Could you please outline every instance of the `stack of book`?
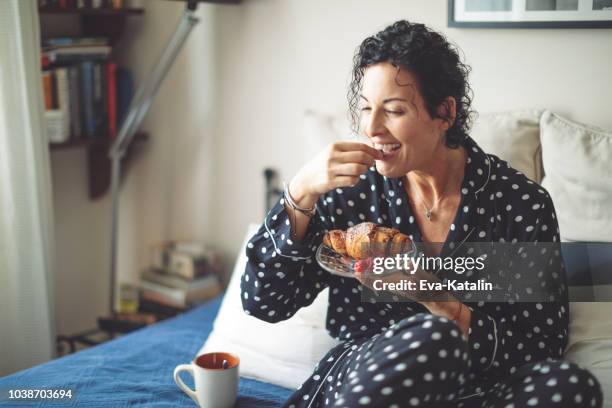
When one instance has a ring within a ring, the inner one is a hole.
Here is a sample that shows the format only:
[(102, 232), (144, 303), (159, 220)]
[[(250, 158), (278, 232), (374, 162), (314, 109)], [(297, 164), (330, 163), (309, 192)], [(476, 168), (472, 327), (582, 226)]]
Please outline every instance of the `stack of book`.
[(40, 8), (69, 9), (98, 9), (105, 8), (120, 9), (124, 7), (124, 0), (38, 0), (38, 4)]
[(184, 309), (217, 296), (222, 290), (220, 282), (218, 277), (221, 269), (219, 257), (212, 251), (199, 244), (190, 242), (165, 242), (154, 246), (152, 266), (142, 274), (140, 287), (141, 291), (141, 300), (156, 303), (173, 308)]
[(85, 138), (94, 139), (111, 139), (116, 136), (118, 124), (127, 109), (133, 89), (131, 75), (126, 70), (118, 69), (116, 64), (109, 57), (112, 50), (107, 38), (96, 37), (88, 38), (64, 38), (49, 38), (44, 41), (42, 57), (42, 77), (49, 139), (53, 143), (58, 143)]

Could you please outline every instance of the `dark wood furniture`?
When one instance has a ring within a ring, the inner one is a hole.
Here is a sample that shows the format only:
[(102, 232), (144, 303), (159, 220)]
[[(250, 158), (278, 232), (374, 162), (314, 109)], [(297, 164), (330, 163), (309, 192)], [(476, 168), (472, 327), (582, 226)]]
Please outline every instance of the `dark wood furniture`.
[(118, 316), (113, 318), (98, 318), (98, 327), (70, 335), (58, 335), (56, 339), (56, 346), (58, 355), (72, 354), (80, 348), (84, 348), (94, 346), (128, 333), (177, 315), (191, 309), (194, 306), (187, 308), (176, 308), (153, 302), (140, 298), (138, 313), (133, 315)]
[[(41, 33), (43, 38), (58, 35), (92, 37), (108, 37), (111, 45), (118, 43), (129, 17), (144, 15), (144, 8), (123, 8), (119, 9), (105, 8), (75, 8), (41, 7), (39, 11), (41, 22)], [(49, 144), (52, 152), (60, 151), (68, 149), (86, 149), (88, 164), (89, 198), (96, 199), (103, 196), (109, 190), (111, 177), (111, 166), (108, 155), (112, 140), (104, 135), (90, 139), (84, 138), (57, 144)], [(134, 140), (125, 158), (123, 174), (124, 178), (129, 167), (129, 163), (134, 156), (139, 146), (144, 145), (149, 139), (149, 135), (141, 132)], [(54, 19), (60, 18), (62, 24), (52, 24)], [(53, 33), (49, 35), (50, 26), (54, 26)], [(57, 25), (62, 26), (62, 32), (58, 32)]]

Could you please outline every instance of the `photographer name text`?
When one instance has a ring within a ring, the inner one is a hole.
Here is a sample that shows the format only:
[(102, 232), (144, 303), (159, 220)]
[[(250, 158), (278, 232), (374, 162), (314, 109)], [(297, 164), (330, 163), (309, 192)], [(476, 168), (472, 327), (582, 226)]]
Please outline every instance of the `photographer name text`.
[(493, 290), (493, 284), (482, 279), (474, 282), (467, 282), (455, 280), (448, 280), (444, 282), (433, 282), (423, 279), (417, 281), (406, 279), (393, 282), (388, 282), (381, 279), (377, 279), (373, 281), (373, 288), (378, 291), (463, 291), (489, 291)]

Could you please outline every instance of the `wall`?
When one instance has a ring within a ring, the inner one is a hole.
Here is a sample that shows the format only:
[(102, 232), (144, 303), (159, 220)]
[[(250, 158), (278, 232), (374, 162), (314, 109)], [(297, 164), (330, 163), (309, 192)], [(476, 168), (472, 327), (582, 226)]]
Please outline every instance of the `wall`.
[(366, 0), (247, 0), (241, 7), (218, 9), (219, 68), (218, 157), (224, 159), (215, 165), (221, 177), (216, 177), (213, 200), (213, 237), (228, 251), (237, 251), (248, 222), (261, 222), (263, 215), (263, 167), (272, 166), (279, 170), (283, 178), (289, 179), (307, 159), (301, 152), (306, 149), (306, 142), (300, 139), (303, 112), (308, 108), (324, 112), (342, 112), (346, 105), (345, 98), (353, 51), (363, 39), (399, 19), (407, 19), (424, 23), (444, 33), (463, 49), (466, 59), (473, 69), (471, 80), (475, 96), (474, 107), (483, 112), (529, 107), (544, 107), (581, 121), (612, 129), (612, 117), (608, 102), (612, 89), (609, 73), (612, 69), (612, 29), (580, 30), (498, 30), (452, 29), (446, 27), (447, 5), (446, 0), (381, 0), (374, 2)]
[[(214, 13), (217, 5), (204, 4), (199, 6), (197, 13), (201, 23), (196, 25), (168, 74), (141, 128), (149, 132), (152, 138), (148, 148), (142, 155), (122, 194), (132, 194), (131, 207), (120, 209), (133, 227), (121, 230), (127, 237), (121, 241), (130, 247), (122, 248), (120, 273), (127, 280), (135, 280), (134, 271), (143, 269), (149, 263), (149, 244), (166, 239), (188, 239), (205, 240), (210, 234), (210, 217), (211, 175), (213, 170), (215, 117), (213, 113), (215, 106), (215, 55)], [(124, 64), (132, 68), (138, 80), (142, 79), (157, 60), (161, 50), (171, 35), (182, 13), (184, 2), (147, 1), (145, 17), (140, 24), (131, 25), (125, 36), (133, 39), (132, 43), (119, 50), (119, 57)]]

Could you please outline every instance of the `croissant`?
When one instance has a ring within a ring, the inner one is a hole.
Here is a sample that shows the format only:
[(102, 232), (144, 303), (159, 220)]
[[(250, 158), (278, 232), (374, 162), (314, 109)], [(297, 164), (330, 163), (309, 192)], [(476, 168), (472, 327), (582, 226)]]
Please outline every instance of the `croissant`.
[(355, 259), (364, 259), (372, 257), (390, 256), (401, 253), (408, 250), (411, 244), (410, 238), (406, 235), (393, 228), (385, 227), (369, 222), (364, 222), (349, 228), (346, 232), (342, 230), (332, 230), (326, 233), (323, 239), (323, 243), (341, 255), (347, 255)]

